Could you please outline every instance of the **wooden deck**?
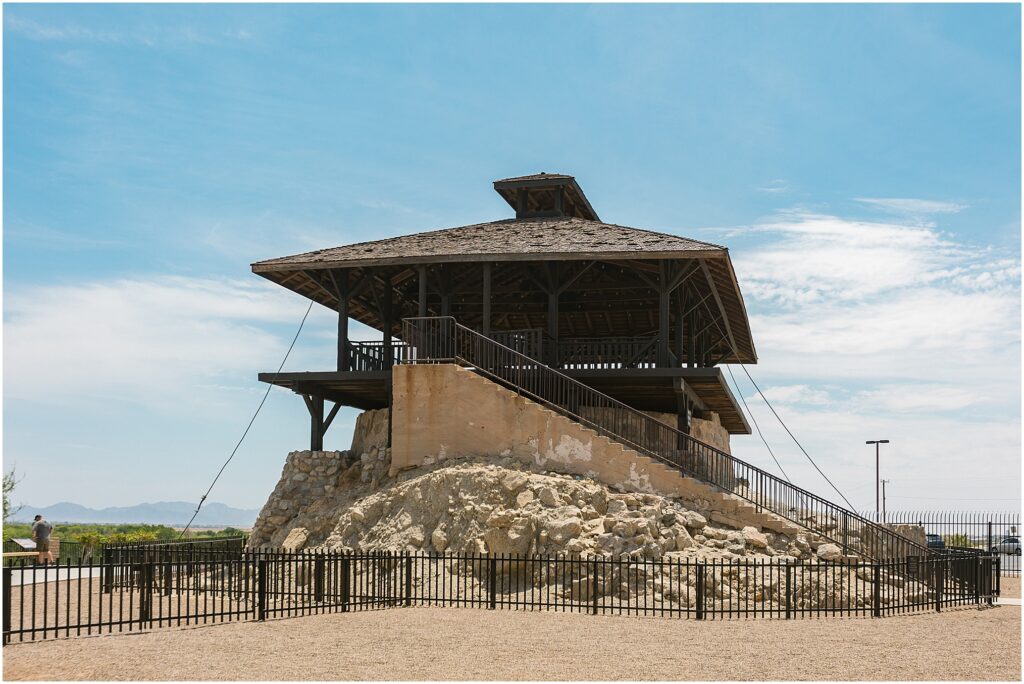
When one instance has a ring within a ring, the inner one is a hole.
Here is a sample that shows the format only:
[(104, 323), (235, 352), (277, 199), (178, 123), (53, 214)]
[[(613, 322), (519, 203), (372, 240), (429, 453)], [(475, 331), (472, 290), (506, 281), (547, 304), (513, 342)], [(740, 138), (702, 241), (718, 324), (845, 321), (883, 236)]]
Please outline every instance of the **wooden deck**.
[[(707, 409), (719, 414), (723, 426), (732, 434), (750, 434), (750, 429), (736, 400), (729, 389), (719, 368), (615, 368), (611, 369), (562, 369), (563, 373), (634, 408), (646, 411), (676, 413), (678, 388), (681, 380)], [(341, 371), (280, 373), (260, 373), (258, 379), (303, 394), (322, 394), (326, 400), (362, 410), (384, 408), (388, 406), (391, 381), (391, 370)]]

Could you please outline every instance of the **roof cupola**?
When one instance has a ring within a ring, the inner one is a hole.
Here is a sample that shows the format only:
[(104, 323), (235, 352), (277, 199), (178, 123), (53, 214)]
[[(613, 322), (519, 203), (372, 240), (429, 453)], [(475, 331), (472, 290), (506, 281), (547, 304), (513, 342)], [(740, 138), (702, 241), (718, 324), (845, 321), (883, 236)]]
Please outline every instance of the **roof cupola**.
[(542, 172), (538, 174), (502, 179), (494, 182), (494, 188), (509, 204), (516, 212), (516, 218), (551, 217), (571, 217), (595, 221), (600, 220), (573, 176), (559, 174), (550, 174)]

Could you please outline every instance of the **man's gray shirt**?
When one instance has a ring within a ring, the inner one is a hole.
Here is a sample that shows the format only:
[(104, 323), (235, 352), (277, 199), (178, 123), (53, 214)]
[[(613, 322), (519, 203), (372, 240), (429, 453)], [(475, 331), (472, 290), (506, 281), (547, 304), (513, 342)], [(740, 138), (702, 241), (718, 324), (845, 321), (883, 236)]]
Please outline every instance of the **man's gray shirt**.
[(53, 528), (49, 522), (45, 520), (41, 520), (33, 523), (32, 528), (32, 532), (36, 539), (40, 541), (44, 541), (48, 539)]

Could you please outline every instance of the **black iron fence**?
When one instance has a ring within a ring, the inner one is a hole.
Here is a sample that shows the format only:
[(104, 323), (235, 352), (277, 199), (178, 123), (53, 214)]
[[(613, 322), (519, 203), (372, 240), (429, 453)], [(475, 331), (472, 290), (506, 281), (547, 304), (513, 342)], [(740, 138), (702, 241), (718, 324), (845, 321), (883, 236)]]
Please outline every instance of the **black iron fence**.
[(489, 378), (562, 414), (628, 447), (750, 502), (756, 507), (790, 520), (840, 545), (844, 550), (879, 560), (928, 555), (927, 548), (888, 529), (698, 440), (683, 432), (577, 381), (542, 363), (458, 323), (451, 317), (403, 318), (403, 340), (410, 346), (403, 363), (455, 363), (472, 368)]
[(703, 620), (738, 618), (791, 619), (814, 617), (874, 617), (992, 603), (999, 591), (999, 556), (965, 553), (876, 562), (793, 564), (774, 559), (717, 560), (554, 557), (495, 555), (419, 555), (384, 553), (328, 553), (197, 549), (188, 555), (165, 549), (135, 549), (131, 554), (99, 564), (67, 563), (3, 568), (3, 643), (176, 626), (419, 605), (675, 617)]
[(926, 534), (931, 536), (929, 544), (937, 548), (959, 547), (976, 549), (1000, 555), (1002, 573), (1009, 575), (1021, 575), (1021, 516), (1019, 512), (939, 511), (915, 511), (897, 510), (883, 513), (861, 512), (865, 517), (870, 516), (881, 522), (889, 524), (909, 524), (923, 527)]
[[(193, 539), (172, 540), (164, 542), (110, 542), (98, 544), (89, 544), (72, 540), (54, 539), (50, 547), (55, 561), (87, 564), (91, 563), (106, 564), (111, 558), (116, 565), (123, 559), (127, 559), (141, 550), (166, 549), (170, 552), (187, 554), (200, 549), (213, 550), (234, 551), (240, 554), (245, 547), (248, 537), (241, 536), (197, 540)], [(8, 539), (3, 542), (3, 553), (20, 552), (24, 551), (14, 540)], [(4, 565), (21, 566), (33, 561), (13, 557), (4, 559)]]

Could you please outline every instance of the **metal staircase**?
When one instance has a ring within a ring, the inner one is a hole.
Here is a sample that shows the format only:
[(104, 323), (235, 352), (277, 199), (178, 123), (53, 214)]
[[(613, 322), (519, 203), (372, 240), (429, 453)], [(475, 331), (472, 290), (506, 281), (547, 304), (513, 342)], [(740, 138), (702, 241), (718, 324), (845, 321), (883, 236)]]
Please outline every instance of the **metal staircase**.
[(790, 521), (861, 556), (878, 560), (929, 556), (928, 548), (728, 454), (569, 377), (559, 371), (458, 323), (453, 317), (403, 318), (403, 341), (409, 346), (403, 363), (453, 363), (466, 367), (583, 425), (646, 456), (673, 467), (682, 473), (749, 502), (758, 509)]

